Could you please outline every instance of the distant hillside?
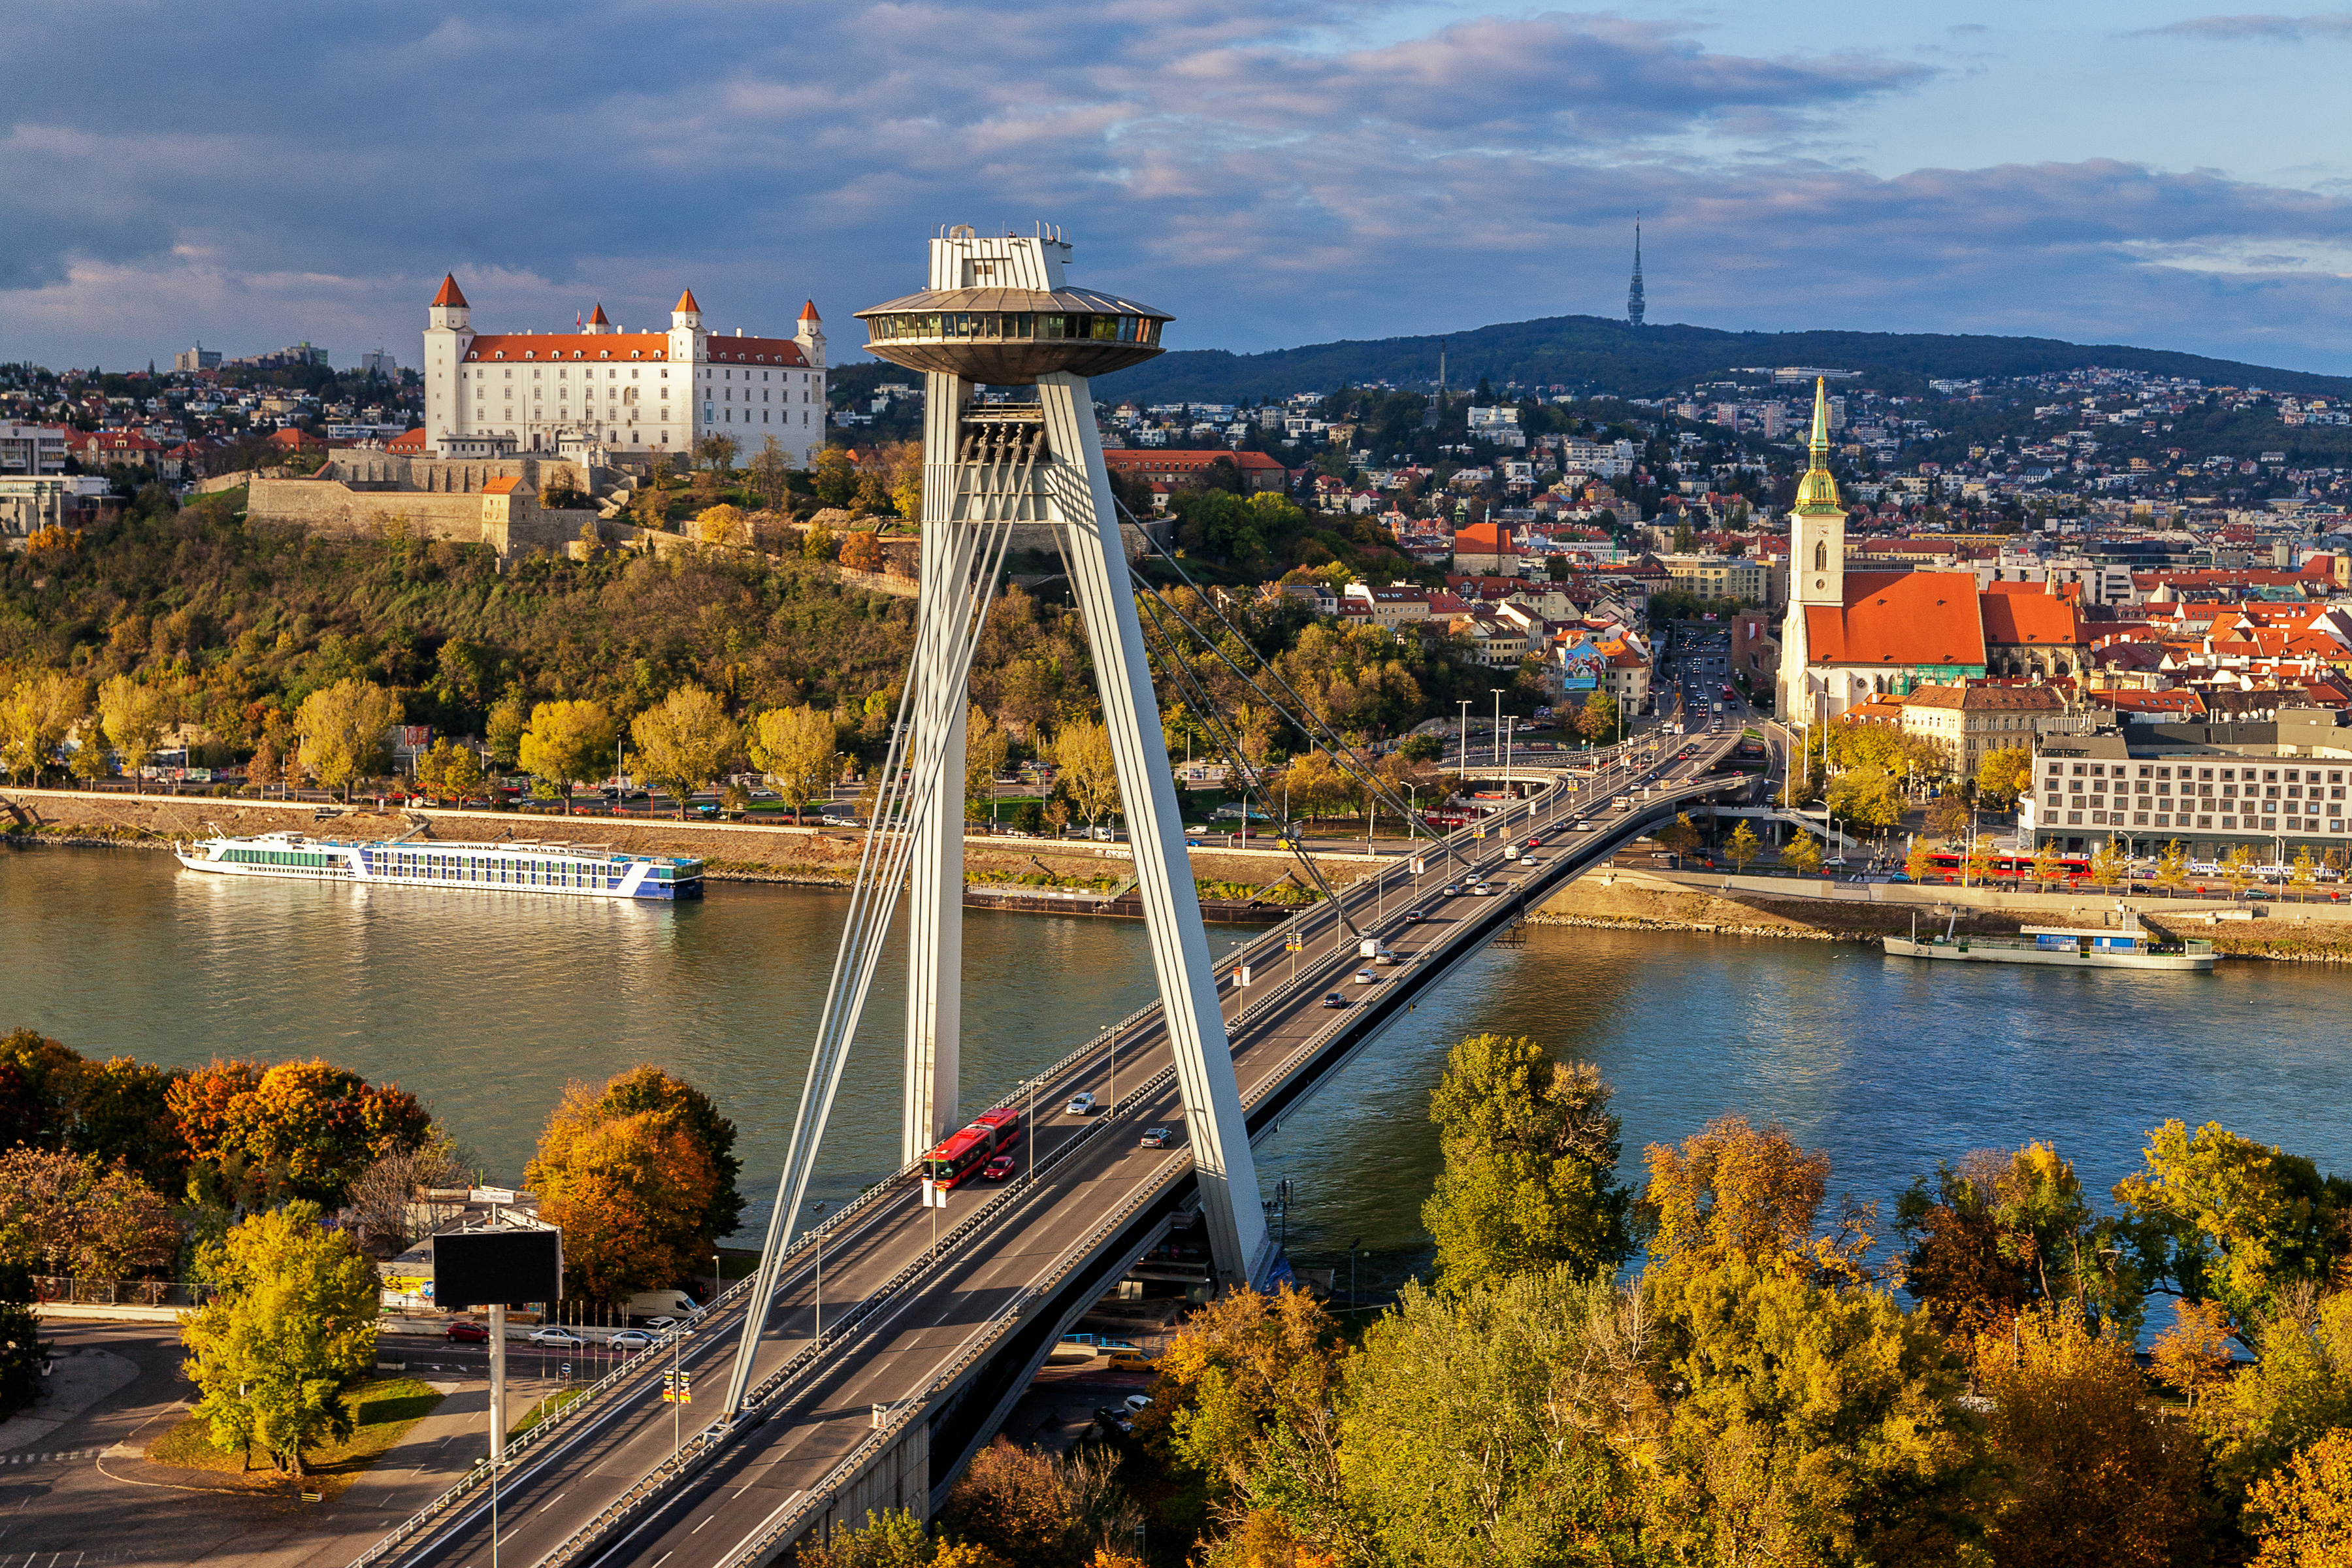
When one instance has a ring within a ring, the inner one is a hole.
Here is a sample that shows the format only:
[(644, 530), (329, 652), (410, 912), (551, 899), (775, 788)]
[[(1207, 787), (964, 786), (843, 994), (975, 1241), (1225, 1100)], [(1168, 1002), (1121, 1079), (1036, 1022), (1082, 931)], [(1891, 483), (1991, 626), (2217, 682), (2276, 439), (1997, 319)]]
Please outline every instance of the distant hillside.
[[(1635, 331), (1622, 321), (1587, 316), (1564, 316), (1486, 327), (1444, 336), (1448, 384), (1471, 388), (1482, 375), (1496, 384), (1560, 384), (1630, 396), (1658, 396), (1742, 367), (1809, 365), (1867, 371), (1872, 387), (1884, 391), (1923, 390), (1927, 380), (2024, 376), (2095, 365), (2288, 392), (2352, 396), (2352, 380), (2120, 345), (2082, 345), (2042, 338), (1822, 331), (1776, 333), (1734, 332), (1682, 325), (1652, 325)], [(1097, 397), (1155, 403), (1183, 401), (1227, 402), (1384, 380), (1402, 389), (1428, 385), (1438, 374), (1439, 336), (1330, 342), (1248, 355), (1218, 351), (1178, 351), (1097, 382)]]

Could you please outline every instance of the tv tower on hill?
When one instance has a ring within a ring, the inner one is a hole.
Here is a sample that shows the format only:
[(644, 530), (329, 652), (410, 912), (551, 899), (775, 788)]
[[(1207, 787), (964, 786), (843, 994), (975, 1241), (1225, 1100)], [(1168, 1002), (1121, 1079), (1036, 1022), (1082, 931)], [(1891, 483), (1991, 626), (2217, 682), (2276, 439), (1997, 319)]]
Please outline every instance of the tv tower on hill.
[(1640, 242), (1640, 218), (1637, 213), (1633, 264), (1627, 306), (1628, 325), (1637, 328), (1643, 326), (1645, 308)]

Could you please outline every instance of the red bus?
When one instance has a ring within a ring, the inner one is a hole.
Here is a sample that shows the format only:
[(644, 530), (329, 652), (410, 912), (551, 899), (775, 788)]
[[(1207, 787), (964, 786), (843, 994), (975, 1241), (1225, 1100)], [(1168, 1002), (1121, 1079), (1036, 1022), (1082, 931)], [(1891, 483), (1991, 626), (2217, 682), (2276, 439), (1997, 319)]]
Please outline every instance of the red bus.
[[(2029, 883), (2035, 880), (2033, 856), (2004, 852), (1992, 857), (1989, 875), (1982, 879), (1996, 883)], [(1967, 858), (1960, 852), (1945, 850), (1932, 853), (1930, 878), (1959, 881)], [(2087, 857), (2075, 855), (2057, 857), (2057, 876), (2052, 880), (2070, 886), (2086, 880), (2090, 875), (2090, 864)], [(1970, 874), (1970, 882), (1979, 880), (1977, 874)]]
[(990, 1159), (1017, 1143), (1022, 1136), (1018, 1111), (998, 1109), (984, 1114), (924, 1155), (919, 1174), (949, 1189), (985, 1165)]

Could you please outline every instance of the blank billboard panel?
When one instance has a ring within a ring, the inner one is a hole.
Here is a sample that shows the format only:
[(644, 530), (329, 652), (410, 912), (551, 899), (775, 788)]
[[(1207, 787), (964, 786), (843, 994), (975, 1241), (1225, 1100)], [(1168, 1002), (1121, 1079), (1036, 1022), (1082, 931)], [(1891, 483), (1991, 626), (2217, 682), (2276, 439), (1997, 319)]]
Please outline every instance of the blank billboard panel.
[(444, 1310), (459, 1310), (493, 1304), (517, 1305), (557, 1300), (562, 1294), (562, 1236), (558, 1229), (500, 1228), (444, 1233), (434, 1237), (435, 1304)]

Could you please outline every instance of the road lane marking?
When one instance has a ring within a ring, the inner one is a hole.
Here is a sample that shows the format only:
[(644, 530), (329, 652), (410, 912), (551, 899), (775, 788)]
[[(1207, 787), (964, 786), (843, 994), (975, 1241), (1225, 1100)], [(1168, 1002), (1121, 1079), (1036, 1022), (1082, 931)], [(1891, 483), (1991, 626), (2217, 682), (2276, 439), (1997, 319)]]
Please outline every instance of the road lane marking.
[(719, 1516), (715, 1513), (706, 1517), (704, 1521), (689, 1531), (689, 1535), (697, 1533)]

